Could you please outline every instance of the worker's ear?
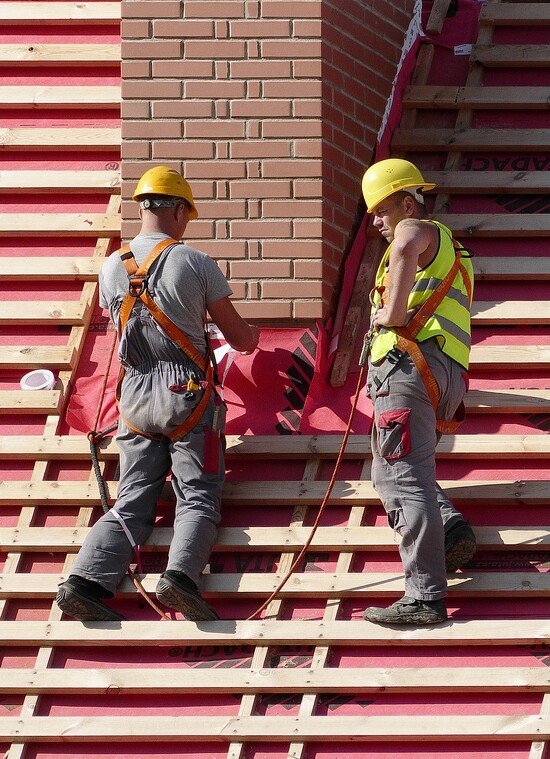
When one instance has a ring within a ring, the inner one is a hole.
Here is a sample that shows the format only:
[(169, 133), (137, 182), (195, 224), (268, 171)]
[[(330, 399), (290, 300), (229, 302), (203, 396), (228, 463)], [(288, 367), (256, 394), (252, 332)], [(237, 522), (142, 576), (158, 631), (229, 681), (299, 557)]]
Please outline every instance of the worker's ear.
[(404, 210), (408, 217), (412, 216), (415, 211), (416, 202), (412, 195), (408, 193), (406, 193), (403, 198), (403, 206)]

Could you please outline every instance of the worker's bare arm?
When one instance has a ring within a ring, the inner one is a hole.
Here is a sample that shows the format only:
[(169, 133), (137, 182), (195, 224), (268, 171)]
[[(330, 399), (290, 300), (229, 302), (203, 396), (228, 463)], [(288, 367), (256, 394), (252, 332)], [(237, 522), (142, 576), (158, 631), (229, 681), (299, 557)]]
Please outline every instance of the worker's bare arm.
[(413, 286), (416, 273), (418, 268), (422, 268), (429, 263), (427, 258), (434, 243), (434, 226), (415, 219), (405, 219), (397, 224), (395, 230), (390, 252), (388, 274), (387, 293), (384, 306), (378, 312), (375, 318), (375, 325), (380, 326), (401, 326), (406, 324), (414, 313), (414, 309), (408, 309), (408, 298)]
[(208, 312), (215, 323), (223, 334), (225, 339), (234, 349), (244, 353), (250, 353), (254, 351), (258, 345), (259, 335), (259, 331), (257, 327), (249, 324), (239, 315), (228, 296), (208, 304)]

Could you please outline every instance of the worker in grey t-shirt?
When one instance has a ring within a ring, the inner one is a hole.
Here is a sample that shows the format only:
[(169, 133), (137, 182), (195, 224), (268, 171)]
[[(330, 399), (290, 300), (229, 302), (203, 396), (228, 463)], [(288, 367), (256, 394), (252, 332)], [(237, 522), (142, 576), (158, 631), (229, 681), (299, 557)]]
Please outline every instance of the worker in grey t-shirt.
[[(67, 581), (58, 588), (57, 604), (66, 614), (82, 621), (120, 620), (124, 618), (101, 600), (112, 598), (131, 561), (132, 552), (147, 540), (154, 526), (157, 502), (170, 470), (176, 500), (173, 538), (170, 544), (167, 567), (156, 586), (157, 599), (190, 620), (213, 620), (219, 616), (202, 597), (197, 587), (216, 538), (225, 470), (223, 452), (223, 403), (209, 382), (208, 349), (205, 333), (206, 311), (217, 325), (230, 346), (246, 354), (256, 349), (260, 333), (240, 317), (230, 300), (231, 289), (216, 263), (203, 253), (180, 242), (189, 221), (198, 217), (190, 186), (178, 172), (161, 165), (146, 172), (139, 181), (133, 198), (140, 203), (141, 230), (125, 249), (110, 256), (100, 272), (100, 306), (109, 309), (111, 319), (120, 334), (119, 357), (124, 372), (119, 399), (120, 415), (117, 442), (120, 452), (120, 478), (116, 504), (93, 527), (84, 542)], [(130, 311), (126, 304), (131, 269), (142, 266), (152, 251), (161, 251), (138, 288), (146, 291), (165, 320), (154, 317), (150, 309), (138, 298)], [(169, 336), (167, 324), (183, 335), (178, 344)]]

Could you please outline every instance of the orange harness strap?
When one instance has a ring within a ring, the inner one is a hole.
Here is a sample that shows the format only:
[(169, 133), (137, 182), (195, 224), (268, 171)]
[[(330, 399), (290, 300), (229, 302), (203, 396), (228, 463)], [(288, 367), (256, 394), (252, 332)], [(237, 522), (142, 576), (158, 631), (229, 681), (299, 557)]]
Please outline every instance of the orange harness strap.
[[(455, 262), (445, 277), (431, 295), (420, 307), (408, 324), (403, 327), (394, 328), (398, 338), (396, 348), (402, 352), (409, 354), (424, 383), (436, 414), (440, 396), (439, 388), (418, 342), (415, 338), (418, 333), (434, 313), (448, 292), (458, 272), (461, 271), (470, 303), (472, 298), (472, 285), (467, 272), (461, 261), (461, 249), (457, 242), (453, 239), (456, 255)], [(465, 408), (462, 401), (456, 412), (453, 420), (445, 420), (437, 419), (436, 424), (438, 431), (444, 434), (450, 434), (456, 431), (465, 418)]]
[[(214, 388), (213, 369), (208, 359), (204, 357), (181, 330), (158, 306), (152, 298), (147, 288), (147, 280), (150, 267), (167, 248), (178, 243), (174, 238), (162, 241), (155, 246), (143, 264), (139, 268), (129, 245), (124, 245), (119, 252), (121, 259), (129, 276), (129, 290), (122, 302), (119, 314), (119, 329), (121, 335), (125, 328), (132, 311), (138, 299), (142, 301), (153, 317), (174, 342), (197, 366), (205, 376), (205, 386), (202, 398), (187, 418), (174, 430), (167, 437), (173, 441), (179, 440), (191, 431), (198, 423), (205, 411)], [(117, 387), (116, 396), (117, 402), (120, 398), (120, 389), (126, 370), (121, 366)], [(124, 420), (129, 429), (138, 434), (147, 435)]]

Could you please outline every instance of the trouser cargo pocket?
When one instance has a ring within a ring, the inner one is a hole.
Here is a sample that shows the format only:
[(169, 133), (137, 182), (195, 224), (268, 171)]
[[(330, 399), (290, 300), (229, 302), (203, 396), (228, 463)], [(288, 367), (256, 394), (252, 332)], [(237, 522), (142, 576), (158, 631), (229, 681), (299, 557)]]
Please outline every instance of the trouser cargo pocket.
[(380, 414), (377, 421), (379, 449), (381, 456), (388, 460), (397, 459), (404, 457), (410, 452), (411, 443), (409, 419), (411, 410), (407, 408), (403, 409), (394, 409), (386, 411)]

